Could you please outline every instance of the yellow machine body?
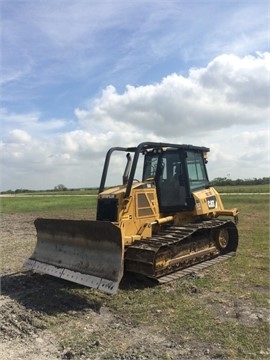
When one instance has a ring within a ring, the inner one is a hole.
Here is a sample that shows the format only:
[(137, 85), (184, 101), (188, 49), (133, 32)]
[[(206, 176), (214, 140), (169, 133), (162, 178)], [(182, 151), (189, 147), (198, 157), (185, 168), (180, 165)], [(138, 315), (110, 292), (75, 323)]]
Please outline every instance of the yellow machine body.
[[(189, 145), (178, 145), (154, 143), (142, 143), (134, 148), (112, 148), (108, 152), (105, 160), (97, 202), (97, 221), (60, 220), (52, 219), (37, 219), (35, 223), (37, 234), (37, 243), (34, 252), (26, 262), (25, 267), (32, 270), (45, 273), (104, 291), (108, 293), (116, 293), (123, 274), (124, 270), (142, 274), (156, 279), (160, 279), (180, 270), (230, 252), (235, 252), (238, 244), (238, 234), (236, 226), (238, 215), (238, 208), (225, 210), (220, 196), (216, 190), (209, 185), (205, 164), (208, 149)], [(104, 187), (112, 151), (127, 152), (127, 163), (123, 176), (123, 185), (108, 188)], [(144, 157), (143, 175), (140, 181), (134, 179), (140, 154)], [(133, 163), (131, 160), (130, 152), (134, 153)], [(227, 219), (232, 217), (233, 221)]]

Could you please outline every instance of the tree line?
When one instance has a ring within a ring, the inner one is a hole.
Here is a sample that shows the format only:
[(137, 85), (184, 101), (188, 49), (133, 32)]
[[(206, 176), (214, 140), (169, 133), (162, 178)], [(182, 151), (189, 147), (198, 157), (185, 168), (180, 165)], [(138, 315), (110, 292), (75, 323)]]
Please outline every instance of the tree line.
[[(269, 185), (270, 181), (270, 177), (257, 178), (247, 179), (238, 179), (234, 180), (230, 178), (226, 177), (217, 177), (219, 178), (214, 178), (211, 182), (212, 187), (213, 186), (226, 186), (249, 185)], [(68, 188), (62, 184), (60, 184), (56, 186), (55, 185), (54, 189), (46, 190), (34, 190), (19, 188), (21, 189), (2, 191), (0, 194), (14, 194), (29, 193), (44, 192), (42, 193), (51, 192), (60, 192), (67, 191), (90, 190), (94, 190), (98, 188), (82, 188), (80, 189)]]
[(72, 191), (78, 191), (83, 190), (81, 191), (87, 190), (91, 190), (96, 188), (81, 188), (77, 189), (73, 188), (68, 188), (64, 185), (63, 184), (59, 184), (52, 189), (42, 190), (34, 190), (21, 188), (14, 190), (9, 190), (0, 192), (0, 194), (11, 194), (38, 193), (48, 193)]
[(219, 177), (212, 180), (211, 183), (212, 186), (228, 186), (247, 185), (269, 185), (270, 178), (268, 177), (259, 178), (247, 179), (238, 179), (234, 180), (227, 177)]

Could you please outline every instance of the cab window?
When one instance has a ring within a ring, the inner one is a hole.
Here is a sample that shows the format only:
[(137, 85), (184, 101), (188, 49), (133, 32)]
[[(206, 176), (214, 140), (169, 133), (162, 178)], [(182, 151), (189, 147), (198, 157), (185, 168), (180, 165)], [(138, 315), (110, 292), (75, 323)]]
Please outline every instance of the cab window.
[(202, 153), (191, 152), (187, 152), (187, 165), (189, 180), (190, 186), (190, 190), (192, 191), (196, 189), (203, 188), (205, 188), (209, 186), (209, 184), (206, 172), (204, 160)]

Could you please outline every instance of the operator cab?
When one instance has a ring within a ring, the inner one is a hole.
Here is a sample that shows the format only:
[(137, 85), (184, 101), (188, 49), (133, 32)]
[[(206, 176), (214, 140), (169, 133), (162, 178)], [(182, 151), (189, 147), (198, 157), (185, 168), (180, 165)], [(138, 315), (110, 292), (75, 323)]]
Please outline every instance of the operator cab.
[[(104, 190), (111, 156), (114, 151), (126, 153), (127, 162), (122, 181), (122, 187), (125, 189), (124, 198), (129, 199), (133, 187), (136, 180), (135, 174), (138, 167), (141, 171), (141, 166), (137, 165), (143, 160), (142, 182), (149, 182), (150, 179), (155, 182), (159, 206), (159, 210), (163, 213), (167, 213), (179, 211), (193, 211), (195, 204), (192, 193), (195, 191), (209, 188), (209, 182), (206, 169), (206, 155), (210, 148), (187, 145), (183, 145), (166, 143), (144, 142), (135, 147), (127, 147), (129, 148), (115, 147), (111, 148), (107, 153), (103, 169), (99, 190), (100, 195)], [(103, 220), (116, 221), (117, 215), (118, 199), (112, 194), (101, 195), (98, 200), (97, 213), (97, 220)], [(131, 155), (129, 154), (133, 154), (133, 160)]]
[(152, 149), (145, 151), (144, 167), (143, 172), (143, 181), (152, 178), (155, 180), (160, 210), (162, 212), (180, 211), (193, 210), (194, 206), (194, 199), (192, 195), (193, 191), (209, 188), (209, 182), (206, 170), (206, 151), (204, 151), (209, 149), (187, 146), (186, 149), (183, 145), (182, 147), (172, 148), (166, 148)]

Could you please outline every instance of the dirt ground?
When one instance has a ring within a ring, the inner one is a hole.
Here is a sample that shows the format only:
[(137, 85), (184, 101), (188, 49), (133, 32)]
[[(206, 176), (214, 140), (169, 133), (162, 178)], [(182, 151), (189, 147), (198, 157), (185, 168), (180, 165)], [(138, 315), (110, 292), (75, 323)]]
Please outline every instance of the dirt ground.
[[(218, 343), (209, 345), (198, 342), (188, 341), (183, 342), (176, 339), (168, 338), (151, 324), (134, 326), (111, 312), (106, 305), (97, 302), (89, 303), (85, 299), (67, 291), (71, 283), (66, 283), (56, 278), (21, 272), (21, 267), (25, 259), (31, 252), (35, 239), (35, 230), (33, 224), (34, 216), (25, 214), (20, 215), (4, 214), (1, 220), (1, 249), (2, 271), (0, 305), (0, 358), (8, 360), (83, 359), (121, 359), (125, 360), (146, 359), (196, 359), (207, 360), (220, 358), (225, 359), (224, 354)], [(269, 312), (265, 309), (253, 308), (243, 300), (229, 299), (221, 304), (212, 311), (227, 317), (239, 321), (243, 324), (254, 325), (263, 321), (269, 322)], [(85, 342), (80, 351), (75, 353), (72, 349), (63, 345), (56, 335), (60, 332), (71, 331), (71, 327), (82, 330), (82, 337), (90, 337), (86, 348)], [(107, 333), (109, 342), (105, 343), (100, 340), (91, 341), (93, 333)], [(259, 354), (266, 357), (270, 354), (266, 352)]]

